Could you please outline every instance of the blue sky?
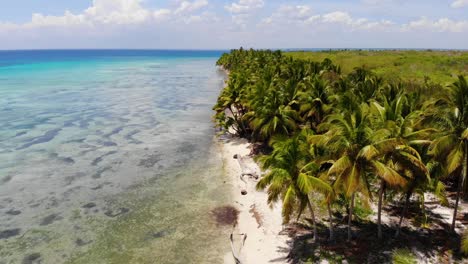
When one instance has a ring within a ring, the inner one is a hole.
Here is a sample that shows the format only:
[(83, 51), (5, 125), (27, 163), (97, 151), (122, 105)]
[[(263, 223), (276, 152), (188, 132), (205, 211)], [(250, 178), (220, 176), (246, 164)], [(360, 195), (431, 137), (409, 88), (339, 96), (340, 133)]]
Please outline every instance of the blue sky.
[(218, 49), (235, 48), (240, 46), (260, 48), (468, 48), (468, 0), (298, 0), (294, 1), (278, 0), (75, 0), (71, 1), (55, 0), (15, 0), (5, 2), (0, 10), (0, 49), (87, 48), (125, 48)]

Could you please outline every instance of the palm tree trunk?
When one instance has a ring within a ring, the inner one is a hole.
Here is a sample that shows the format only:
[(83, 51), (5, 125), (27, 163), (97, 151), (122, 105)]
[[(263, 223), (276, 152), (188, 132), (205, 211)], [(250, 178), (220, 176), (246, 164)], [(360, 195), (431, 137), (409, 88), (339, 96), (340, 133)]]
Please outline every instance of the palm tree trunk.
[(460, 197), (460, 193), (462, 188), (464, 178), (467, 176), (468, 164), (468, 142), (465, 141), (465, 151), (464, 155), (465, 161), (463, 165), (463, 174), (459, 177), (459, 181), (458, 183), (456, 199), (453, 217), (451, 228), (451, 231), (454, 232), (455, 230), (456, 219), (458, 208), (459, 201)]
[(329, 217), (329, 239), (330, 241), (334, 241), (334, 236), (333, 223), (332, 212), (330, 202), (327, 202), (328, 211)]
[(382, 205), (384, 189), (385, 188), (385, 184), (384, 180), (381, 180), (381, 182), (379, 192), (378, 210), (378, 217), (377, 221), (378, 227), (378, 239), (382, 239), (382, 234), (381, 217)]
[(314, 237), (314, 242), (317, 242), (317, 236), (318, 238), (316, 223), (315, 218), (315, 214), (311, 203), (310, 200), (307, 201), (309, 209), (311, 213), (312, 221), (313, 225)]
[(351, 202), (349, 210), (348, 221), (348, 241), (350, 241), (352, 237), (351, 227), (351, 223), (353, 215), (354, 203), (355, 193), (353, 193), (351, 197)]
[(401, 230), (401, 227), (404, 217), (405, 216), (408, 209), (409, 201), (412, 193), (411, 192), (407, 192), (405, 202), (404, 207), (401, 214), (399, 222), (395, 236), (396, 239), (399, 235)]

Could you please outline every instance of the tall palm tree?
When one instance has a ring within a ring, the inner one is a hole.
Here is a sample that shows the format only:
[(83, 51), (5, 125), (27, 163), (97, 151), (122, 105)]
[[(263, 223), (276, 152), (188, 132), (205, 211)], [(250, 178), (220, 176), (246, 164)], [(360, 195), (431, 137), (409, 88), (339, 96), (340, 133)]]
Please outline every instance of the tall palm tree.
[(297, 210), (300, 215), (306, 207), (310, 210), (313, 225), (314, 235), (314, 240), (317, 241), (317, 230), (314, 210), (309, 197), (309, 184), (315, 180), (308, 177), (302, 170), (306, 162), (307, 152), (307, 146), (300, 135), (296, 135), (291, 138), (276, 138), (272, 140), (273, 151), (270, 155), (264, 156), (259, 159), (263, 169), (267, 171), (263, 178), (258, 182), (256, 187), (260, 190), (267, 189), (268, 195), (268, 203), (272, 204), (281, 199), (283, 203), (282, 212), (284, 222), (288, 223), (292, 214)]
[[(371, 102), (371, 122), (374, 128), (377, 130), (375, 134), (385, 139), (375, 143), (376, 147), (383, 156), (383, 162), (396, 171), (402, 177), (401, 182), (409, 181), (413, 183), (421, 182), (416, 178), (422, 176), (427, 180), (428, 173), (427, 169), (422, 160), (421, 156), (415, 147), (422, 145), (428, 145), (432, 141), (426, 140), (433, 129), (420, 129), (415, 125), (420, 115), (419, 111), (412, 112), (402, 86), (389, 85), (382, 93), (380, 99), (384, 105), (376, 101)], [(382, 209), (383, 195), (389, 183), (383, 177), (380, 181), (378, 208), (378, 238), (382, 239), (381, 215)], [(401, 185), (398, 187), (405, 187)]]
[(457, 175), (458, 181), (457, 192), (451, 228), (454, 232), (460, 195), (467, 182), (468, 168), (468, 86), (466, 80), (463, 76), (459, 76), (457, 81), (452, 84), (439, 99), (434, 102), (427, 108), (431, 115), (435, 118), (436, 124), (440, 127), (442, 132), (440, 136), (436, 138), (431, 146), (431, 154), (444, 161), (447, 167), (447, 171), (449, 175)]
[(350, 199), (348, 223), (348, 240), (351, 240), (351, 222), (353, 214), (355, 194), (359, 193), (365, 198), (371, 198), (370, 184), (371, 186), (371, 175), (377, 175), (390, 185), (404, 185), (406, 182), (395, 170), (386, 164), (380, 161), (381, 154), (374, 144), (377, 141), (381, 143), (382, 139), (376, 139), (370, 126), (368, 115), (368, 108), (367, 104), (362, 104), (356, 111), (330, 115), (326, 118), (326, 122), (319, 126), (319, 129), (329, 130), (324, 134), (311, 137), (313, 142), (326, 146), (331, 155), (335, 160), (328, 171), (328, 175), (334, 179), (334, 185), (335, 190), (339, 190), (346, 194)]

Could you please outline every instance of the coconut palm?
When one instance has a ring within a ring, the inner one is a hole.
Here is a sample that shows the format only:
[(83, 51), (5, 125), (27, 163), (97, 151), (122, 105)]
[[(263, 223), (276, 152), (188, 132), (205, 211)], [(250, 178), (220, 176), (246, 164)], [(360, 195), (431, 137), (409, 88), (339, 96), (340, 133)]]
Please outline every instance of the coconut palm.
[(310, 184), (318, 182), (303, 173), (303, 168), (306, 162), (308, 154), (307, 148), (301, 135), (297, 135), (290, 138), (276, 138), (272, 140), (273, 152), (269, 155), (264, 156), (259, 159), (263, 169), (268, 171), (257, 184), (257, 189), (262, 190), (267, 188), (268, 196), (268, 203), (272, 204), (281, 199), (283, 204), (282, 211), (283, 219), (284, 223), (288, 223), (292, 214), (297, 211), (301, 214), (306, 207), (310, 210), (314, 233), (314, 240), (317, 240), (317, 232), (314, 208), (309, 198)]
[[(233, 73), (230, 77), (228, 82), (226, 86), (223, 90), (221, 94), (218, 98), (217, 104), (213, 108), (216, 112), (215, 119), (220, 121), (217, 123), (222, 123), (222, 127), (227, 130), (230, 128), (234, 130), (239, 136), (246, 136), (248, 132), (245, 122), (243, 117), (246, 112), (245, 104), (242, 102), (246, 93), (247, 85), (248, 85), (246, 76), (241, 73)], [(225, 114), (227, 110), (228, 114)]]
[(457, 81), (447, 88), (444, 94), (427, 108), (430, 115), (433, 116), (437, 126), (441, 127), (441, 134), (436, 138), (431, 146), (430, 153), (435, 157), (444, 161), (449, 175), (457, 175), (458, 181), (457, 192), (451, 228), (454, 232), (460, 195), (466, 182), (468, 166), (468, 86), (464, 76), (459, 76)]
[(371, 175), (377, 175), (390, 185), (404, 185), (406, 182), (402, 176), (398, 174), (395, 170), (386, 164), (380, 161), (381, 154), (375, 144), (377, 142), (382, 143), (382, 139), (376, 139), (370, 126), (368, 115), (368, 106), (363, 103), (357, 111), (348, 112), (341, 114), (334, 114), (327, 117), (326, 122), (318, 128), (328, 130), (325, 134), (311, 137), (313, 142), (327, 146), (332, 158), (335, 160), (328, 171), (328, 175), (334, 179), (334, 189), (342, 192), (350, 198), (348, 224), (348, 240), (351, 240), (351, 222), (353, 214), (354, 200), (357, 193), (361, 194), (364, 199), (371, 198), (370, 184), (372, 180)]
[(332, 241), (334, 240), (333, 222), (332, 214), (331, 205), (335, 196), (335, 193), (332, 187), (327, 181), (327, 175), (320, 170), (321, 166), (314, 161), (304, 166), (301, 170), (301, 172), (298, 178), (298, 186), (303, 193), (319, 192), (323, 194), (325, 198), (325, 203), (327, 204), (327, 208), (329, 216), (329, 240)]
[(300, 113), (303, 120), (307, 120), (309, 122), (312, 129), (316, 130), (318, 125), (322, 122), (324, 117), (330, 112), (330, 101), (329, 96), (331, 87), (327, 81), (323, 79), (319, 76), (315, 75), (315, 76), (306, 77), (303, 83), (304, 89), (298, 94), (300, 105)]
[[(379, 137), (384, 139), (374, 144), (383, 156), (383, 162), (395, 170), (402, 177), (401, 182), (410, 181), (413, 183), (409, 190), (414, 190), (414, 183), (421, 183), (420, 178), (427, 179), (428, 173), (427, 169), (422, 160), (421, 156), (415, 147), (423, 145), (428, 145), (431, 141), (427, 140), (432, 129), (418, 129), (416, 125), (420, 115), (420, 111), (411, 112), (407, 96), (403, 91), (404, 88), (400, 85), (389, 85), (382, 93), (380, 99), (383, 105), (375, 100), (371, 104), (371, 122), (373, 126), (377, 130), (375, 134)], [(378, 238), (382, 239), (381, 215), (382, 209), (383, 195), (389, 183), (383, 177), (380, 181), (378, 207)], [(407, 195), (411, 196), (411, 191)], [(401, 185), (398, 187), (406, 187)]]

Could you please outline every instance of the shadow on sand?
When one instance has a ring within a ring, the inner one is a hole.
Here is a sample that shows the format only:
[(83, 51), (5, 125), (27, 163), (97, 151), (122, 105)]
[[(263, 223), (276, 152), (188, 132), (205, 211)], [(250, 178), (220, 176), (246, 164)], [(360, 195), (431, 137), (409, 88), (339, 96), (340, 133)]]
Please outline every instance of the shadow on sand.
[(408, 248), (417, 253), (417, 258), (421, 260), (426, 260), (430, 263), (435, 260), (438, 263), (451, 263), (460, 261), (463, 257), (459, 251), (460, 235), (448, 232), (449, 228), (443, 221), (439, 221), (440, 217), (431, 213), (429, 217), (433, 223), (430, 228), (411, 228), (403, 227), (398, 238), (395, 238), (396, 227), (382, 226), (383, 237), (380, 241), (377, 237), (377, 224), (369, 221), (362, 222), (354, 221), (352, 225), (353, 235), (352, 241), (347, 242), (347, 227), (344, 222), (339, 223), (334, 227), (335, 237), (335, 242), (328, 241), (329, 235), (328, 225), (318, 224), (318, 241), (314, 242), (311, 224), (301, 224), (297, 223), (289, 225), (283, 232), (289, 235), (291, 239), (288, 241), (289, 248), (282, 248), (281, 251), (288, 253), (288, 263), (319, 263), (323, 260), (328, 260), (324, 263), (391, 263), (392, 254), (393, 250), (404, 248)]

